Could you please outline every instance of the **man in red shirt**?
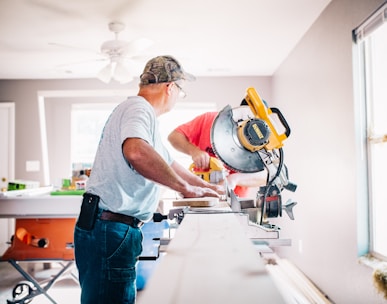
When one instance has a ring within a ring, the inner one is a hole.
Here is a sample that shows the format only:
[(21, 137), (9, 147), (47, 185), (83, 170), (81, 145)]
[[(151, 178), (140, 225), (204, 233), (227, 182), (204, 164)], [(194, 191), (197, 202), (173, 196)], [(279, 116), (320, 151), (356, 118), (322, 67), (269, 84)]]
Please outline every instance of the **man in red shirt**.
[[(204, 170), (208, 170), (209, 168), (210, 157), (216, 157), (211, 144), (211, 127), (218, 113), (219, 112), (207, 112), (196, 117), (190, 121), (179, 126), (169, 134), (168, 139), (171, 144), (175, 149), (192, 157), (195, 167)], [(247, 197), (252, 195), (249, 190), (249, 189), (261, 186), (266, 184), (267, 172), (263, 171), (255, 173), (239, 173), (234, 171), (228, 170), (227, 182), (230, 188), (234, 190), (235, 194), (241, 197)]]

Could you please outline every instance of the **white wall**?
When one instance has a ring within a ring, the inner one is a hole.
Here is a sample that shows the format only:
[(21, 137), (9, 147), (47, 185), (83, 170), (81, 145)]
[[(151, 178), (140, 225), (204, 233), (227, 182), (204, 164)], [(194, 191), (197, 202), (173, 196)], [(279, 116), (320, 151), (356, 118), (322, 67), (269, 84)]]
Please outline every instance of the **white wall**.
[(351, 31), (383, 3), (383, 0), (333, 0), (290, 55), (273, 76), (273, 100), (285, 115), (292, 129), (292, 133), (285, 146), (285, 161), (289, 168), (291, 179), (298, 184), (297, 192), (292, 196), (298, 203), (294, 210), (296, 221), (291, 221), (284, 218), (278, 221), (283, 229), (283, 236), (291, 236), (294, 246), (279, 250), (281, 256), (289, 258), (327, 294), (336, 303), (385, 303), (382, 297), (376, 293), (372, 281), (372, 270), (358, 263), (357, 248), (357, 228), (358, 222), (356, 188), (356, 153), (354, 107), (352, 63), (352, 40)]

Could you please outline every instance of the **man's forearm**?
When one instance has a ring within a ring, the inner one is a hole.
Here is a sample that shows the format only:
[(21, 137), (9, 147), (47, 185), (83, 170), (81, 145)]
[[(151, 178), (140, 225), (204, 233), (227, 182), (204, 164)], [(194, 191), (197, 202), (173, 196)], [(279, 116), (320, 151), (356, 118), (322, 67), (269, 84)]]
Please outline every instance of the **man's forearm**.
[(123, 146), (123, 151), (126, 158), (136, 171), (146, 178), (180, 192), (184, 192), (187, 183), (178, 175), (172, 169), (150, 145), (141, 139), (132, 138), (126, 140)]
[(175, 130), (168, 136), (168, 139), (172, 146), (177, 150), (181, 152), (189, 155), (192, 156), (199, 151), (201, 150), (190, 142), (189, 141), (185, 135)]

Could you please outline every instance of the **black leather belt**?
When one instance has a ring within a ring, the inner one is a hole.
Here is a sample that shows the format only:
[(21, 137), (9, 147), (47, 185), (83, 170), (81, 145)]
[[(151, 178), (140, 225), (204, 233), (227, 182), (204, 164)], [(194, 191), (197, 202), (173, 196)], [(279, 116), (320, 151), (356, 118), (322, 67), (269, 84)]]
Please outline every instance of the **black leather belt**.
[(104, 210), (100, 215), (100, 219), (103, 220), (109, 221), (120, 222), (132, 226), (130, 227), (138, 228), (142, 227), (145, 223), (141, 221), (140, 220), (134, 217), (118, 213), (115, 213), (110, 211)]

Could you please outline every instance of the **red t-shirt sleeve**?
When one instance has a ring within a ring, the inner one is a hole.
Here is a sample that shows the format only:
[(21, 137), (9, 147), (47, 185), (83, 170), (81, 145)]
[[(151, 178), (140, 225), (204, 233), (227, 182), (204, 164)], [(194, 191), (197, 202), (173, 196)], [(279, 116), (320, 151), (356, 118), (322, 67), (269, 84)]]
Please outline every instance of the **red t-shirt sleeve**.
[(188, 122), (179, 126), (175, 130), (185, 135), (190, 142), (201, 149), (202, 151), (206, 151), (211, 156), (215, 156), (212, 149), (211, 142), (211, 128), (214, 120), (219, 112), (207, 112), (200, 115)]

